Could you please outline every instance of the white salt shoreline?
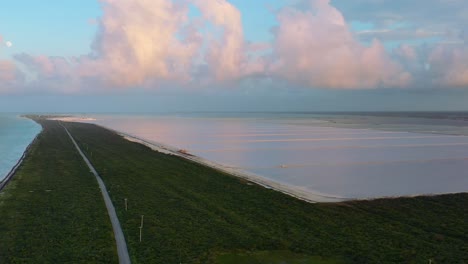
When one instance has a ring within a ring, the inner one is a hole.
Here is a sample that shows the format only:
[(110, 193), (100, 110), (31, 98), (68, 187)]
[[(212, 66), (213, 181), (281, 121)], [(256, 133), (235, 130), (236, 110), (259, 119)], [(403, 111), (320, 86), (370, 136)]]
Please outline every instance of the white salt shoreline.
[[(180, 151), (180, 149), (157, 142), (153, 142), (119, 131), (95, 123), (91, 123), (111, 131), (121, 136), (126, 140), (144, 145), (154, 150), (165, 154), (177, 156), (217, 170), (242, 179), (269, 189), (275, 190), (304, 201), (312, 203), (328, 203), (345, 201), (350, 199), (325, 195), (295, 186), (290, 185), (277, 182), (257, 174), (225, 166), (189, 153), (184, 153)], [(87, 123), (90, 121), (97, 121), (93, 118), (77, 117), (63, 117), (49, 118), (49, 120), (68, 122), (80, 122)]]
[[(351, 199), (326, 195), (315, 192), (299, 187), (277, 182), (257, 174), (225, 166), (217, 163), (188, 153), (181, 152), (180, 149), (157, 142), (153, 142), (122, 132), (95, 123), (91, 123), (111, 131), (121, 136), (126, 140), (144, 145), (154, 150), (165, 154), (177, 156), (197, 163), (245, 180), (269, 189), (275, 190), (304, 201), (312, 203), (329, 203), (346, 201)], [(80, 117), (58, 117), (54, 118), (49, 118), (49, 120), (68, 122), (80, 122), (87, 123), (90, 121), (95, 121), (97, 119)]]
[(55, 121), (72, 122), (83, 122), (96, 121), (96, 119), (95, 118), (85, 117), (81, 117), (70, 116), (66, 117), (58, 117), (46, 118), (49, 120)]
[(299, 187), (277, 182), (260, 175), (238, 169), (233, 168), (193, 155), (193, 154), (181, 152), (181, 150), (161, 143), (153, 142), (125, 133), (101, 126), (116, 133), (121, 136), (126, 140), (144, 145), (155, 151), (170, 155), (174, 155), (197, 163), (245, 180), (252, 183), (259, 185), (265, 188), (274, 190), (304, 201), (311, 203), (334, 203), (348, 201), (370, 201), (382, 199), (414, 198), (419, 197), (429, 197), (447, 194), (456, 194), (454, 193), (443, 193), (419, 194), (399, 196), (387, 196), (363, 198), (346, 198), (322, 194)]
[(444, 194), (460, 193), (458, 192), (426, 193), (421, 193), (405, 195), (350, 198), (346, 198), (324, 194), (308, 189), (301, 187), (279, 182), (257, 174), (223, 165), (185, 152), (178, 148), (157, 142), (148, 140), (98, 124), (90, 121), (97, 121), (96, 119), (85, 117), (66, 118), (51, 118), (48, 120), (54, 120), (68, 122), (75, 122), (90, 123), (111, 131), (121, 136), (126, 140), (144, 145), (154, 150), (165, 154), (174, 155), (220, 171), (229, 174), (233, 176), (264, 187), (270, 189), (281, 192), (290, 196), (312, 203), (328, 203), (348, 201), (369, 201), (381, 199), (411, 198), (425, 196), (436, 196)]
[(121, 136), (126, 140), (144, 145), (156, 151), (166, 154), (177, 156), (217, 170), (259, 185), (266, 188), (281, 192), (298, 199), (313, 203), (328, 203), (345, 201), (350, 199), (324, 195), (306, 190), (299, 187), (289, 185), (277, 182), (256, 174), (225, 166), (217, 163), (191, 154), (182, 152), (178, 149), (161, 143), (152, 142), (132, 135), (104, 127), (106, 129), (113, 131)]

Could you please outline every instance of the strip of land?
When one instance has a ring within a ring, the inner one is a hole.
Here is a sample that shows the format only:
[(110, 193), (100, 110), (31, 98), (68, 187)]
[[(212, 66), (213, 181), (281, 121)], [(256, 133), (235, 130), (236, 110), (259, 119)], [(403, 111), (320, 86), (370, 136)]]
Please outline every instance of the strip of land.
[(248, 181), (283, 193), (302, 200), (314, 203), (319, 202), (338, 202), (345, 201), (345, 198), (335, 197), (311, 192), (310, 190), (302, 189), (298, 187), (280, 183), (269, 179), (260, 175), (224, 166), (215, 162), (187, 153), (182, 152), (178, 149), (161, 143), (150, 142), (135, 136), (124, 133), (116, 132), (126, 139), (130, 141), (142, 144), (156, 151), (163, 153), (180, 157), (214, 169), (240, 178)]
[[(323, 263), (429, 263), (468, 263), (468, 207), (468, 194), (457, 194), (426, 197), (388, 199), (322, 204), (312, 204), (219, 171), (176, 156), (157, 152), (144, 145), (129, 141), (116, 133), (91, 124), (65, 123), (67, 127), (101, 176), (107, 187), (123, 229), (133, 263), (230, 263), (228, 259), (243, 259), (247, 257), (271, 259), (263, 254), (271, 254), (279, 262), (282, 255), (286, 261), (291, 251), (305, 259), (321, 259)], [(143, 241), (139, 241), (140, 216), (144, 215)], [(124, 199), (128, 199), (128, 210), (125, 209)]]
[[(127, 140), (144, 145), (158, 152), (180, 157), (214, 169), (240, 178), (267, 188), (272, 189), (302, 200), (313, 203), (320, 202), (340, 202), (350, 200), (345, 198), (323, 194), (302, 188), (275, 181), (254, 173), (226, 166), (203, 158), (192, 154), (183, 152), (172, 146), (158, 142), (152, 142), (130, 134), (117, 131), (109, 128), (103, 127), (120, 135)], [(48, 120), (53, 120), (67, 122), (86, 122), (91, 120), (89, 118), (71, 117), (53, 117)], [(92, 122), (95, 119), (91, 119)]]
[[(64, 123), (67, 128), (104, 182), (119, 219), (133, 263), (321, 263), (444, 263), (468, 263), (468, 249), (468, 194), (459, 194), (424, 197), (313, 204), (179, 157), (154, 151), (147, 146), (129, 141), (116, 133), (91, 124)], [(118, 263), (113, 233), (107, 212), (94, 176), (76, 150), (67, 134), (57, 121), (39, 120), (44, 129), (30, 149), (23, 162), (10, 182), (0, 194), (0, 263)], [(141, 230), (141, 215), (145, 216)], [(140, 229), (143, 237), (140, 243)], [(124, 200), (128, 200), (127, 209)]]
[(17, 162), (10, 171), (5, 177), (5, 178), (0, 181), (0, 191), (2, 191), (16, 173), (16, 172), (21, 165), (31, 147), (35, 142), (37, 138), (37, 135), (28, 146), (23, 153), (23, 154)]
[(119, 264), (129, 264), (130, 260), (124, 236), (118, 219), (116, 214), (115, 209), (109, 196), (105, 185), (101, 178), (93, 166), (80, 148), (77, 144), (73, 137), (67, 129), (63, 127), (73, 143), (77, 150), (80, 154), (87, 165), (96, 178), (103, 197), (110, 220), (113, 228), (114, 236), (116, 241), (117, 251), (119, 258)]
[(25, 158), (8, 184), (0, 193), (0, 263), (114, 263), (118, 261), (112, 229), (101, 194), (95, 179), (83, 161), (63, 128), (55, 121), (38, 120), (43, 127), (42, 131), (29, 149)]

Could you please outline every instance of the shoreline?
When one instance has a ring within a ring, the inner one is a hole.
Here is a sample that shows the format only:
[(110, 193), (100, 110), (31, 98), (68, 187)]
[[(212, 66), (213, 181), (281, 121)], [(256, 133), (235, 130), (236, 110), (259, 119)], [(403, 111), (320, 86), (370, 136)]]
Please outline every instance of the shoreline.
[(150, 148), (155, 151), (166, 154), (177, 156), (196, 163), (216, 170), (261, 186), (265, 188), (274, 190), (307, 202), (314, 203), (334, 203), (354, 200), (340, 197), (335, 197), (317, 193), (294, 186), (282, 183), (266, 178), (266, 177), (242, 170), (230, 168), (218, 163), (187, 153), (180, 152), (180, 149), (157, 142), (152, 142), (139, 137), (118, 131), (103, 126), (97, 125), (109, 130), (121, 136), (125, 139), (132, 142), (141, 144)]
[(468, 192), (442, 193), (421, 194), (394, 196), (388, 196), (361, 198), (347, 198), (328, 195), (323, 194), (298, 187), (278, 182), (257, 174), (229, 167), (223, 165), (203, 158), (189, 153), (185, 154), (179, 151), (180, 149), (157, 142), (149, 141), (133, 135), (95, 124), (100, 127), (107, 129), (121, 136), (126, 140), (146, 146), (157, 152), (177, 156), (201, 165), (206, 166), (229, 175), (235, 177), (245, 180), (251, 183), (259, 185), (265, 188), (274, 190), (306, 202), (313, 203), (335, 203), (344, 202), (386, 200), (404, 198), (435, 197), (445, 195), (463, 194)]
[(75, 118), (74, 120), (66, 119), (54, 118), (55, 121), (72, 122), (92, 124), (110, 131), (120, 136), (124, 139), (136, 143), (141, 144), (155, 151), (169, 155), (177, 156), (196, 163), (200, 165), (208, 167), (246, 181), (252, 184), (256, 184), (268, 189), (274, 190), (303, 201), (311, 203), (335, 203), (360, 201), (389, 200), (403, 198), (432, 197), (454, 194), (462, 194), (466, 192), (432, 193), (425, 193), (406, 195), (353, 198), (348, 198), (324, 194), (289, 184), (276, 181), (261, 175), (227, 166), (189, 153), (185, 153), (182, 149), (154, 141), (147, 140), (137, 136), (110, 128), (94, 122), (88, 122), (96, 120), (88, 120), (84, 118)]
[(306, 202), (313, 203), (334, 203), (354, 200), (356, 199), (345, 198), (322, 194), (272, 180), (260, 175), (245, 171), (228, 167), (223, 165), (189, 153), (183, 153), (177, 148), (158, 142), (152, 142), (136, 136), (107, 127), (90, 121), (96, 121), (92, 118), (72, 117), (61, 118), (59, 117), (55, 117), (47, 119), (49, 120), (65, 122), (74, 122), (92, 124), (113, 132), (120, 136), (124, 139), (136, 143), (141, 144), (153, 150), (164, 154), (177, 156), (182, 158), (227, 174), (233, 177), (245, 180), (253, 184), (259, 185), (265, 188), (274, 190)]
[[(184, 159), (159, 153), (141, 144), (131, 143), (115, 132), (95, 125), (63, 122), (84, 147), (95, 153), (93, 161), (102, 171), (107, 186), (113, 186), (111, 193), (123, 229), (127, 230), (128, 248), (134, 262), (165, 263), (184, 263), (217, 261), (218, 255), (243, 256), (237, 263), (242, 263), (244, 258), (260, 254), (284, 257), (284, 262), (291, 259), (290, 252), (300, 252), (305, 257), (312, 256), (312, 261), (331, 263), (356, 260), (369, 263), (385, 262), (398, 263), (409, 261), (424, 263), (430, 258), (437, 262), (457, 263), (460, 259), (466, 259), (463, 231), (468, 228), (464, 216), (468, 194), (438, 196), (434, 198), (390, 199), (374, 201), (334, 203), (309, 203), (248, 182)], [(43, 131), (32, 146), (12, 182), (0, 196), (1, 227), (4, 238), (0, 244), (0, 262), (11, 263), (19, 260), (48, 263), (71, 259), (81, 262), (118, 262), (112, 230), (94, 178), (75, 151), (71, 151), (70, 141), (59, 122), (36, 119), (43, 124)], [(138, 231), (142, 232), (143, 240), (139, 240)]]
[(37, 134), (25, 149), (22, 155), (15, 165), (12, 168), (6, 176), (0, 182), (0, 192), (4, 191), (3, 190), (12, 179), (28, 154), (32, 146), (36, 141), (38, 137), (42, 132), (42, 128), (41, 126), (41, 131)]

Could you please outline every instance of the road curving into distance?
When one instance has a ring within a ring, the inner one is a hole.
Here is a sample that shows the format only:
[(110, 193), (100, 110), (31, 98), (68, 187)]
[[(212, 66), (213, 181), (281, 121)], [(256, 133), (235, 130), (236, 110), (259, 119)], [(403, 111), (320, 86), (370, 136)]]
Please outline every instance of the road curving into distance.
[(124, 235), (118, 218), (115, 209), (109, 196), (105, 185), (102, 179), (97, 172), (91, 163), (82, 151), (71, 134), (66, 127), (62, 125), (65, 130), (81, 156), (88, 166), (90, 170), (95, 176), (97, 180), (109, 215), (113, 229), (114, 235), (116, 242), (117, 249), (119, 261), (120, 264), (129, 264), (131, 263)]

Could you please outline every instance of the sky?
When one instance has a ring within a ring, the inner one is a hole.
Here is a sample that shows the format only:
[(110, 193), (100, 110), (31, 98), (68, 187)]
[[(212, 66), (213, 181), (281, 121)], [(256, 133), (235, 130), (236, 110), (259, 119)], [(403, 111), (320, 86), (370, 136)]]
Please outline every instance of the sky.
[(379, 111), (468, 110), (468, 2), (461, 0), (278, 0), (113, 0), (48, 1), (16, 0), (2, 3), (0, 9), (0, 112), (157, 112), (180, 111)]

